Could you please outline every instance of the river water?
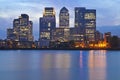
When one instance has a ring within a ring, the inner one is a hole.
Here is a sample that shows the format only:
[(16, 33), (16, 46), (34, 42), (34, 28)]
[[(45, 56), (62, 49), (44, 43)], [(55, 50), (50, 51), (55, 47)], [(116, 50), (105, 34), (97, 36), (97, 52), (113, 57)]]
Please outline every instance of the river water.
[(41, 50), (1, 50), (0, 53), (0, 80), (120, 80), (120, 51), (115, 51), (97, 50)]

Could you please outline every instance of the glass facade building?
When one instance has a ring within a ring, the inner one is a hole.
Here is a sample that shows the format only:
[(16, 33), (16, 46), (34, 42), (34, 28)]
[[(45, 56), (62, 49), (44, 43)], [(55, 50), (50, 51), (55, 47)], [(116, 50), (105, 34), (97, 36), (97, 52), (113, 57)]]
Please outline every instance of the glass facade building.
[(83, 39), (87, 42), (85, 43), (88, 43), (94, 41), (95, 41), (95, 37), (96, 27), (96, 10), (92, 9), (87, 9), (83, 7), (76, 7), (75, 10), (75, 28), (79, 29), (79, 34), (84, 35)]
[(56, 21), (54, 8), (50, 7), (46, 7), (44, 10), (43, 17), (40, 18), (40, 32), (39, 36), (40, 34), (39, 39), (40, 43), (40, 47), (49, 47), (49, 44), (51, 40), (52, 30), (55, 29), (56, 25)]
[(62, 28), (68, 28), (69, 26), (69, 12), (67, 8), (65, 7), (64, 7), (60, 10), (59, 19), (59, 27)]
[[(21, 14), (21, 17), (20, 15), (18, 19), (14, 19), (13, 24), (13, 30), (12, 28), (13, 33), (12, 36), (13, 34), (12, 39), (15, 41), (33, 41), (33, 25), (32, 21), (29, 21), (29, 16), (26, 14)], [(9, 29), (7, 30), (8, 34), (6, 35), (10, 36), (11, 34), (10, 30), (11, 32), (11, 29)], [(9, 39), (9, 37), (6, 38)]]

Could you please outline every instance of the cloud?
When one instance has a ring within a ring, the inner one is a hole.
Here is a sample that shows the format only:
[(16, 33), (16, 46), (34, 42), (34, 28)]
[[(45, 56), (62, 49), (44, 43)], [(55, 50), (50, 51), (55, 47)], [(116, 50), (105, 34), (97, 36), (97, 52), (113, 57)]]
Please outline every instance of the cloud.
[[(93, 0), (86, 0), (88, 1), (82, 0), (64, 0), (64, 4), (63, 1), (59, 0), (55, 1), (57, 0), (48, 1), (50, 0), (43, 0), (45, 1), (39, 0), (14, 0), (10, 1), (13, 3), (9, 4), (7, 3), (5, 4), (5, 2), (10, 2), (6, 0), (4, 0), (3, 4), (5, 5), (2, 5), (1, 6), (1, 10), (0, 12), (2, 17), (13, 17), (18, 16), (22, 13), (24, 13), (29, 14), (32, 20), (38, 22), (38, 18), (41, 16), (42, 16), (43, 11), (44, 7), (49, 6), (55, 7), (57, 19), (57, 23), (58, 22), (58, 18), (60, 9), (64, 6), (68, 8), (70, 13), (70, 16), (72, 20), (69, 21), (73, 21), (71, 23), (73, 22), (74, 18), (74, 7), (77, 6), (85, 7), (89, 9), (93, 9), (92, 8), (97, 10), (98, 25), (107, 25), (109, 24), (105, 24), (108, 23), (110, 19), (111, 22), (113, 18), (115, 21), (116, 22), (116, 20), (120, 20), (116, 17), (118, 17), (120, 10), (118, 7), (119, 6), (118, 4), (119, 0), (114, 1), (110, 0), (104, 0), (104, 2), (99, 0), (91, 1)], [(116, 24), (113, 22), (110, 24), (112, 25)], [(111, 16), (115, 17), (114, 18), (110, 17)], [(73, 24), (70, 25), (73, 26)], [(104, 22), (104, 23), (100, 23), (103, 22)], [(106, 20), (107, 19), (109, 20)], [(102, 21), (99, 21), (100, 20)]]
[[(40, 32), (38, 31), (39, 29), (39, 17), (42, 17), (42, 12), (43, 14), (44, 7), (54, 7), (56, 12), (57, 28), (59, 25), (59, 13), (61, 8), (65, 6), (67, 8), (68, 8), (70, 15), (70, 26), (73, 27), (74, 25), (74, 7), (86, 7), (88, 9), (96, 9), (97, 15), (97, 26), (112, 25), (120, 25), (120, 19), (119, 14), (120, 10), (119, 6), (120, 0), (103, 0), (105, 1), (97, 0), (92, 1), (94, 0), (63, 0), (65, 1), (61, 0), (8, 0), (10, 1), (6, 0), (0, 0), (1, 5), (0, 6), (0, 28), (4, 29), (5, 28), (11, 27), (12, 25), (13, 18), (14, 19), (19, 17), (17, 16), (19, 16), (23, 13), (25, 13), (29, 15), (31, 21), (32, 19), (34, 26), (33, 26), (34, 31)], [(2, 24), (5, 23), (7, 24)]]

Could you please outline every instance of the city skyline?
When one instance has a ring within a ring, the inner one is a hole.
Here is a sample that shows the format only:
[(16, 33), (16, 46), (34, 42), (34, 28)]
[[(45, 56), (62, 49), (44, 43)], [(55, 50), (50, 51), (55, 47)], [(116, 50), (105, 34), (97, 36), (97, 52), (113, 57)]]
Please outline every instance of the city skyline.
[(115, 47), (116, 49), (119, 48), (119, 42), (120, 38), (117, 36), (112, 36), (111, 32), (105, 32), (104, 34), (96, 30), (96, 9), (88, 9), (85, 7), (75, 7), (74, 9), (75, 14), (74, 23), (74, 27), (69, 27), (68, 23), (69, 19), (69, 17), (68, 10), (64, 7), (60, 10), (60, 14), (59, 19), (60, 17), (59, 23), (63, 22), (65, 22), (61, 24), (65, 27), (61, 27), (61, 25), (58, 27), (56, 27), (56, 16), (54, 7), (45, 7), (43, 13), (43, 17), (40, 17), (39, 20), (39, 39), (34, 41), (33, 30), (33, 22), (29, 20), (29, 15), (27, 14), (21, 14), (21, 16), (19, 16), (19, 18), (13, 20), (13, 28), (8, 28), (7, 31), (7, 38), (4, 40), (0, 40), (0, 47), (3, 48), (41, 48), (48, 49), (46, 48), (53, 49), (62, 49), (66, 48), (66, 49), (70, 48), (75, 49), (87, 49), (91, 48), (98, 49), (104, 49), (113, 48)]
[[(51, 6), (49, 7), (54, 7), (56, 12), (56, 19), (57, 27), (59, 27), (59, 13), (61, 8), (65, 6), (69, 11), (70, 17), (70, 27), (74, 27), (74, 7), (85, 7), (89, 9), (92, 8), (92, 9), (96, 9), (97, 13), (97, 22), (96, 20), (97, 24), (97, 27), (102, 26), (114, 26), (119, 25), (119, 15), (118, 15), (120, 11), (117, 7), (117, 9), (113, 9), (118, 6), (118, 2), (116, 1), (105, 0), (104, 3), (99, 0), (95, 1), (87, 0), (89, 1), (82, 1), (84, 0), (79, 1), (77, 0), (73, 1), (65, 0), (64, 3), (62, 1), (58, 0), (57, 2), (55, 1), (49, 1), (47, 0), (43, 1), (33, 0), (35, 1), (28, 0), (30, 1), (26, 0), (15, 0), (9, 1), (5, 0), (1, 0), (0, 3), (1, 1), (1, 7), (0, 14), (1, 12), (0, 19), (0, 27), (1, 31), (7, 32), (6, 31), (6, 29), (10, 27), (12, 27), (12, 23), (13, 19), (14, 19), (21, 14), (28, 14), (30, 16), (30, 20), (33, 21), (34, 25), (33, 23), (33, 30), (35, 38), (36, 39), (38, 39), (38, 35), (37, 35), (39, 31), (37, 31), (39, 28), (39, 17), (41, 17), (42, 16), (43, 8), (49, 6), (47, 7)], [(2, 39), (4, 34), (4, 36), (6, 36), (4, 32), (3, 35), (1, 33), (0, 39), (1, 37)], [(6, 22), (6, 24), (2, 24), (5, 22)], [(10, 5), (9, 2), (12, 2)], [(96, 4), (99, 3), (99, 5)], [(117, 28), (116, 29), (117, 31)], [(118, 35), (119, 37), (119, 34)]]

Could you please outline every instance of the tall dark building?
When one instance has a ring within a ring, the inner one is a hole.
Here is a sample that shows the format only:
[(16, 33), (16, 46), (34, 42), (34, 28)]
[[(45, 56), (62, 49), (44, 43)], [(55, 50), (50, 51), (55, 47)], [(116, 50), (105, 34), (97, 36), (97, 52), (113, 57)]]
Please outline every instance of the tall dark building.
[[(85, 18), (84, 20), (85, 8), (83, 7), (75, 7), (75, 23), (74, 21), (75, 30), (78, 30), (75, 32), (76, 31), (71, 31), (75, 33), (75, 35), (78, 35), (74, 37), (73, 38), (77, 37), (76, 38), (75, 42), (76, 41), (84, 42), (85, 32)], [(72, 30), (72, 29), (71, 28), (71, 30)]]
[(92, 9), (87, 9), (83, 7), (76, 7), (75, 10), (75, 28), (79, 29), (79, 33), (84, 35), (84, 40), (88, 43), (92, 41), (95, 41), (95, 37), (96, 27), (96, 10)]
[(62, 28), (68, 28), (69, 26), (69, 12), (67, 8), (65, 7), (64, 7), (60, 10), (59, 19), (59, 27)]
[[(33, 41), (33, 27), (32, 29), (33, 25), (32, 21), (29, 21), (29, 16), (26, 14), (21, 14), (21, 17), (20, 15), (18, 19), (14, 19), (13, 24), (13, 29), (8, 29), (7, 33), (8, 32), (7, 36), (8, 34), (8, 36), (13, 35), (12, 38), (15, 42), (16, 41)], [(13, 34), (11, 34), (11, 31), (13, 31)], [(9, 38), (10, 37), (6, 38), (9, 39)], [(15, 39), (13, 39), (13, 38), (14, 38)]]
[(49, 47), (49, 43), (51, 40), (52, 30), (56, 28), (56, 21), (54, 8), (50, 7), (46, 7), (44, 10), (43, 17), (40, 18), (40, 39), (39, 37), (40, 43), (40, 47)]
[(75, 27), (77, 28), (81, 28), (79, 29), (85, 28), (84, 24), (85, 24), (84, 20), (84, 16), (86, 9), (83, 7), (76, 7), (75, 10)]
[(87, 9), (84, 16), (85, 22), (85, 35), (87, 43), (92, 42), (90, 41), (95, 41), (95, 37), (96, 27), (96, 10), (92, 9)]

